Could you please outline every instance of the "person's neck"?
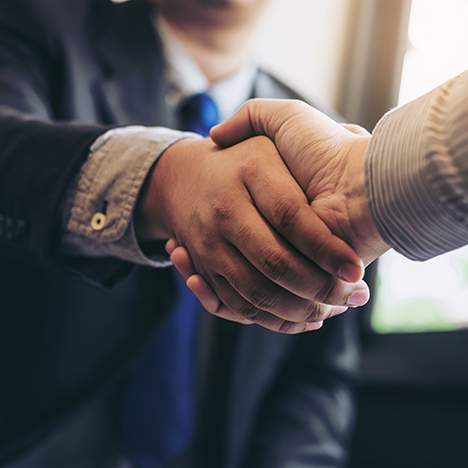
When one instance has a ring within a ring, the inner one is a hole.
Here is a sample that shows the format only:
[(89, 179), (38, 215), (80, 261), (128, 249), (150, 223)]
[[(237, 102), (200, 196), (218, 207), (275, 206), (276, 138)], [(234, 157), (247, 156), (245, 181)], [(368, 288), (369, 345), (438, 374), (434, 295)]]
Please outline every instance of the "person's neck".
[(251, 28), (238, 29), (218, 28), (208, 28), (195, 25), (177, 23), (169, 18), (164, 18), (174, 35), (199, 67), (211, 84), (221, 80), (234, 73), (239, 69), (248, 57), (248, 50)]

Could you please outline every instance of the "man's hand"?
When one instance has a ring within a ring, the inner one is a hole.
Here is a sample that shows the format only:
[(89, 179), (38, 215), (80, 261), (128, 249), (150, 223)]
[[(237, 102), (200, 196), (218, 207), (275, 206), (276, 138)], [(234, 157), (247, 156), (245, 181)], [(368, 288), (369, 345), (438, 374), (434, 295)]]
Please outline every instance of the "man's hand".
[[(365, 184), (365, 172), (364, 165), (367, 148), (371, 137), (366, 131), (355, 125), (340, 125), (322, 113), (303, 102), (292, 100), (269, 100), (255, 99), (245, 104), (238, 113), (226, 122), (212, 129), (211, 137), (221, 147), (226, 147), (255, 135), (265, 135), (272, 139), (288, 168), (306, 194), (309, 202), (314, 211), (333, 233), (351, 245), (367, 265), (389, 248), (381, 238), (374, 223), (369, 209)], [(321, 258), (314, 258), (318, 265), (323, 265), (324, 259), (331, 253), (323, 248)]]
[[(226, 147), (256, 135), (265, 135), (273, 140), (289, 170), (306, 194), (312, 210), (331, 232), (351, 245), (367, 265), (389, 249), (378, 233), (369, 210), (365, 184), (364, 160), (370, 136), (363, 128), (353, 125), (340, 125), (315, 109), (300, 101), (274, 100), (257, 100), (247, 102), (239, 112), (226, 122), (212, 129), (211, 138), (221, 147)], [(172, 260), (177, 269), (186, 277), (188, 285), (207, 309), (223, 308), (222, 300), (211, 290), (190, 260), (190, 254), (173, 239), (168, 245)], [(320, 249), (313, 258), (317, 265), (325, 268), (327, 258), (331, 253), (330, 244)]]
[[(220, 149), (210, 140), (183, 140), (170, 147), (157, 163), (147, 183), (137, 210), (137, 229), (141, 239), (174, 238), (188, 250), (194, 268), (207, 282), (203, 284), (222, 301), (223, 306), (210, 311), (226, 318), (244, 323), (257, 323), (272, 330), (288, 332), (298, 332), (317, 328), (323, 319), (344, 311), (349, 305), (358, 306), (368, 301), (368, 288), (362, 281), (363, 269), (361, 260), (346, 243), (334, 235), (309, 204), (306, 197), (280, 157), (273, 143), (266, 137), (256, 137), (227, 149)], [(321, 258), (321, 269), (313, 262)]]

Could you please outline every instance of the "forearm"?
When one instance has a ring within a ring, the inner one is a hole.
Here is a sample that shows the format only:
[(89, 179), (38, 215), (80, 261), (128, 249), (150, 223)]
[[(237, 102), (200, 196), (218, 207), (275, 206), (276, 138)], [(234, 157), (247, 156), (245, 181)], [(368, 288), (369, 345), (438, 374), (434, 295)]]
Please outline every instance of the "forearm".
[(468, 237), (468, 74), (466, 73), (417, 100), (384, 116), (375, 129), (368, 152), (366, 164), (368, 195), (373, 217), (382, 237), (390, 246), (411, 259), (424, 260), (465, 245)]

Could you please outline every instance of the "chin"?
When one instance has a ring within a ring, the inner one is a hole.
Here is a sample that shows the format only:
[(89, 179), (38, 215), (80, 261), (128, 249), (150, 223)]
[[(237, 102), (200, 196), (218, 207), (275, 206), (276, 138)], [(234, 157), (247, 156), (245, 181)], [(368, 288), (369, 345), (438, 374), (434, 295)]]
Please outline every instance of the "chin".
[(269, 0), (150, 0), (154, 3), (158, 4), (167, 15), (185, 22), (199, 22), (211, 24), (228, 25), (239, 25), (245, 22), (249, 22), (261, 12), (262, 6), (266, 4)]

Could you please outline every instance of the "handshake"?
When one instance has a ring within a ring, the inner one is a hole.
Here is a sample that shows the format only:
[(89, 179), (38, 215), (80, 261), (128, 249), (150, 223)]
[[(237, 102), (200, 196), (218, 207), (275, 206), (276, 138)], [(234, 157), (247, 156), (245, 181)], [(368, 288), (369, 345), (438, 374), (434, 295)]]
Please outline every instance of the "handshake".
[(138, 233), (143, 240), (171, 238), (166, 247), (172, 261), (193, 292), (209, 312), (223, 318), (246, 324), (256, 323), (275, 332), (294, 333), (319, 329), (325, 319), (344, 312), (347, 308), (363, 306), (369, 300), (369, 290), (363, 279), (364, 267), (388, 249), (375, 227), (368, 204), (365, 176), (365, 155), (371, 137), (365, 130), (357, 126), (339, 124), (303, 102), (279, 100), (252, 100), (247, 103), (228, 121), (212, 129), (211, 139), (184, 139), (167, 149), (155, 167), (147, 184), (138, 208), (136, 222)]

